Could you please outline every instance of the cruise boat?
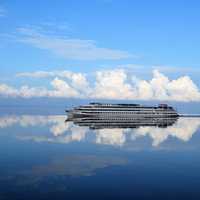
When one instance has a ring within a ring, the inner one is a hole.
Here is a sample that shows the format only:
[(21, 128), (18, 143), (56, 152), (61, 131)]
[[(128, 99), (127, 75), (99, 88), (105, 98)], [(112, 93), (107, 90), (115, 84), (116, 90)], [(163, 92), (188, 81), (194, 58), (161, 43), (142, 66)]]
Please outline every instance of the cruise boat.
[(82, 105), (78, 107), (76, 107), (71, 110), (67, 110), (68, 114), (68, 120), (76, 118), (80, 118), (89, 117), (98, 120), (124, 120), (144, 118), (171, 118), (175, 117), (175, 118), (179, 116), (175, 109), (171, 106), (169, 106), (166, 104), (160, 104), (157, 106), (145, 106), (138, 104), (109, 104), (92, 102), (92, 103), (86, 105)]

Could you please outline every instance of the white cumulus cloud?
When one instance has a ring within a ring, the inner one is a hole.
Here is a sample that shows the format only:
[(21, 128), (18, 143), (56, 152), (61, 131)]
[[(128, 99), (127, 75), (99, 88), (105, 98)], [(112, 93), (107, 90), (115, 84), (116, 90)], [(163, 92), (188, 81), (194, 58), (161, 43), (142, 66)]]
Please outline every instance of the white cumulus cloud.
[(95, 86), (92, 93), (92, 97), (96, 98), (115, 99), (129, 99), (134, 97), (134, 89), (131, 85), (131, 84), (127, 82), (127, 76), (126, 72), (122, 69), (118, 69), (116, 70), (112, 70), (98, 71), (96, 74), (96, 81)]
[(186, 101), (184, 102), (193, 101), (200, 101), (200, 91), (198, 87), (189, 76), (182, 76), (173, 80), (161, 73), (157, 70), (153, 70), (153, 77), (149, 80), (143, 80), (128, 71), (124, 69), (115, 69), (111, 70), (101, 70), (97, 71), (91, 81), (87, 75), (83, 73), (77, 73), (69, 71), (52, 71), (48, 72), (44, 71), (32, 72), (33, 73), (28, 72), (17, 74), (17, 77), (36, 78), (50, 78), (49, 88), (43, 87), (38, 87), (22, 86), (19, 88), (15, 88), (4, 83), (0, 84), (0, 96), (19, 97), (24, 97), (28, 98), (33, 97), (60, 97), (85, 98), (108, 99), (142, 100), (149, 100)]

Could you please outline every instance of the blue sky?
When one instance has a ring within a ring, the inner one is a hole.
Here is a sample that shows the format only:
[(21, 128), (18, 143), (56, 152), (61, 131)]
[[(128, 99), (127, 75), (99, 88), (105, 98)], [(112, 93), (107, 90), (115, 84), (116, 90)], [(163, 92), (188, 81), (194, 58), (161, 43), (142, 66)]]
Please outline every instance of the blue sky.
[(64, 0), (56, 1), (50, 1), (2, 0), (0, 3), (0, 71), (1, 75), (0, 80), (2, 84), (7, 84), (13, 86), (20, 87), (24, 84), (38, 86), (44, 86), (49, 87), (49, 79), (44, 80), (21, 76), (16, 77), (16, 73), (44, 71), (60, 71), (67, 70), (76, 73), (86, 73), (90, 75), (100, 70), (114, 70), (120, 68), (127, 69), (136, 76), (146, 80), (152, 79), (152, 70), (156, 68), (171, 79), (176, 79), (181, 76), (188, 75), (198, 88), (200, 84), (199, 77), (200, 27), (199, 23), (200, 19), (200, 1), (158, 1), (154, 0), (150, 1), (144, 0), (137, 1), (133, 0), (102, 0), (68, 1)]

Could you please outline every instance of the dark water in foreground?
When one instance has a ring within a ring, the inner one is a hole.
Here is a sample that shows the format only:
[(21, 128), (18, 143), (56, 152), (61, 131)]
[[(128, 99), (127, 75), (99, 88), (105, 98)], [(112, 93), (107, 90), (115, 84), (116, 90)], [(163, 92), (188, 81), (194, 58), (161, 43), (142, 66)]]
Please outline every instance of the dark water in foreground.
[(200, 199), (200, 118), (181, 118), (173, 125), (166, 128), (142, 127), (135, 129), (108, 129), (92, 130), (86, 127), (80, 127), (75, 125), (71, 122), (65, 123), (66, 116), (62, 115), (14, 115), (2, 114), (0, 119), (0, 199), (2, 200), (53, 199)]

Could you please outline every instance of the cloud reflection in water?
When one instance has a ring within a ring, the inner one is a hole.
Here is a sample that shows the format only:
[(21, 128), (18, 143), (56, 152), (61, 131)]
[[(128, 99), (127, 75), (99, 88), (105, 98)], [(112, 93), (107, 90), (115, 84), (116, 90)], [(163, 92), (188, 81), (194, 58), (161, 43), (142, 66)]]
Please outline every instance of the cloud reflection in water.
[[(98, 144), (110, 145), (115, 146), (124, 146), (128, 143), (137, 141), (137, 139), (147, 137), (151, 138), (152, 142), (152, 146), (157, 147), (169, 138), (171, 137), (176, 138), (184, 142), (189, 141), (200, 126), (200, 118), (179, 118), (177, 122), (174, 125), (164, 128), (145, 126), (133, 129), (127, 128), (128, 129), (118, 128), (111, 129), (107, 128), (103, 129), (91, 130), (87, 127), (82, 127), (75, 125), (71, 122), (65, 123), (66, 116), (59, 115), (45, 116), (25, 115), (20, 116), (6, 116), (0, 117), (0, 128), (2, 129), (14, 126), (20, 126), (20, 128), (31, 128), (43, 126), (47, 127), (50, 133), (49, 135), (37, 133), (38, 134), (17, 134), (16, 137), (23, 140), (32, 140), (36, 142), (68, 143), (73, 142), (90, 142)], [(88, 137), (92, 134), (93, 137)]]

